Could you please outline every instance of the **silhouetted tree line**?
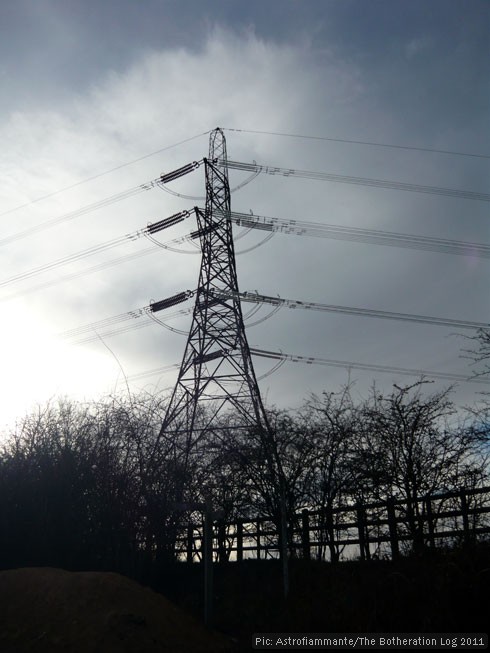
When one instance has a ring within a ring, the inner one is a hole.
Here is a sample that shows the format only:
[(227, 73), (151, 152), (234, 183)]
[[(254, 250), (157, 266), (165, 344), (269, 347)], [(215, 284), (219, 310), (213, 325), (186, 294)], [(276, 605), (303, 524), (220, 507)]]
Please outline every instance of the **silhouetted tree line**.
[[(65, 400), (51, 403), (20, 421), (14, 431), (5, 436), (0, 455), (0, 563), (3, 568), (44, 564), (72, 569), (111, 569), (139, 576), (143, 567), (175, 560), (178, 553), (176, 543), (192, 515), (188, 504), (211, 499), (223, 522), (268, 515), (281, 528), (281, 502), (291, 529), (302, 507), (323, 508), (325, 545), (334, 561), (340, 554), (335, 542), (336, 508), (349, 502), (382, 500), (391, 497), (407, 499), (406, 528), (415, 537), (421, 528), (416, 496), (462, 487), (476, 488), (488, 482), (489, 405), (485, 405), (460, 413), (450, 399), (450, 390), (431, 394), (426, 391), (426, 381), (403, 387), (394, 386), (390, 394), (381, 394), (374, 385), (368, 398), (355, 401), (351, 387), (309, 398), (298, 411), (270, 409), (271, 435), (236, 428), (231, 415), (215, 433), (190, 439), (184, 434), (177, 438), (159, 433), (167, 401), (147, 394), (131, 399), (112, 398), (88, 405)], [(275, 464), (270, 464), (273, 451)]]

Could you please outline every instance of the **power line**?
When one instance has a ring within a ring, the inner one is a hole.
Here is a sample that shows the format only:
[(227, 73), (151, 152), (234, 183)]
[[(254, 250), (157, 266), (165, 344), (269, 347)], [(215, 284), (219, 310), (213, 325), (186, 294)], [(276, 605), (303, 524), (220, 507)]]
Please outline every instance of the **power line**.
[(40, 232), (44, 231), (64, 222), (71, 220), (94, 210), (99, 209), (114, 203), (128, 198), (140, 193), (150, 190), (155, 187), (163, 181), (171, 181), (185, 175), (199, 167), (200, 162), (195, 162), (166, 174), (162, 174), (157, 178), (148, 182), (98, 201), (62, 215), (12, 235), (6, 237), (0, 240), (0, 246), (2, 246)]
[[(167, 372), (173, 370), (180, 368), (180, 364), (171, 364), (169, 365), (155, 368), (131, 375), (127, 377), (127, 381), (136, 381), (141, 380)], [(280, 368), (286, 361), (282, 360), (277, 364), (272, 367), (269, 371), (262, 375), (257, 377), (258, 381), (268, 377)]]
[[(231, 211), (228, 217), (236, 224), (247, 229), (257, 229), (291, 235), (318, 237), (344, 241), (404, 248), (447, 254), (486, 258), (490, 258), (490, 245), (472, 242), (443, 239), (369, 229), (365, 229), (307, 221), (282, 219), (274, 217), (255, 215)], [(35, 276), (42, 273), (82, 259), (128, 242), (136, 240), (143, 235), (148, 236), (159, 230), (160, 221), (143, 229), (100, 244), (19, 274), (0, 282), (0, 287)], [(159, 246), (174, 251), (179, 251), (172, 246), (194, 241), (194, 232), (188, 236), (163, 242), (150, 239)], [(107, 263), (107, 267), (122, 263), (134, 255), (128, 255)], [(96, 267), (76, 274), (82, 276), (102, 268)], [(49, 285), (64, 281), (66, 277), (49, 282)], [(190, 216), (188, 210), (175, 215)], [(151, 253), (151, 249), (143, 252)], [(69, 279), (75, 278), (70, 274)]]
[[(332, 305), (300, 301), (250, 293), (235, 293), (216, 291), (212, 294), (218, 299), (237, 298), (241, 301), (257, 304), (266, 303), (278, 307), (297, 308), (340, 313), (344, 314), (429, 324), (446, 327), (476, 329), (489, 327), (490, 325), (483, 323), (411, 314), (397, 313), (345, 306)], [(65, 339), (78, 339), (75, 344), (85, 344), (97, 339), (92, 333), (108, 327), (116, 327), (116, 330), (102, 334), (107, 337), (152, 324), (151, 320), (142, 322), (140, 318), (149, 316), (150, 312), (160, 311), (172, 306), (177, 298), (186, 295), (186, 299), (192, 295), (193, 291), (186, 291), (160, 302), (155, 302), (147, 306), (106, 318), (59, 333), (58, 337)], [(167, 319), (189, 314), (192, 310), (192, 309), (181, 309), (165, 315)], [(120, 327), (120, 323), (137, 320), (138, 324)], [(267, 318), (276, 312), (273, 311)]]
[(62, 188), (18, 206), (12, 208), (0, 213), (0, 217), (32, 205), (43, 200), (50, 198), (61, 193), (87, 183), (94, 180), (111, 173), (139, 162), (143, 160), (196, 139), (204, 135), (209, 134), (210, 129), (208, 131), (201, 133), (173, 144), (159, 149), (150, 153), (128, 162), (119, 165), (70, 185)]
[(107, 318), (102, 319), (95, 322), (70, 329), (58, 334), (58, 337), (64, 339), (70, 339), (81, 336), (87, 333), (91, 333), (107, 327), (111, 327), (125, 321), (138, 319), (147, 315), (146, 312), (147, 306), (136, 310), (123, 313)]
[(457, 255), (467, 255), (485, 258), (490, 258), (490, 245), (472, 242), (444, 239), (370, 229), (357, 228), (314, 222), (247, 214), (232, 211), (229, 216), (231, 220), (239, 226), (273, 231), (289, 235), (303, 235), (370, 244), (382, 245)]
[(114, 203), (128, 198), (151, 189), (156, 184), (156, 180), (147, 183), (108, 197), (57, 217), (37, 225), (11, 235), (0, 239), (0, 246), (6, 245), (51, 228), (59, 224), (63, 223)]
[[(133, 325), (122, 327), (125, 331), (151, 325), (155, 323), (150, 319), (151, 305), (148, 305), (135, 310), (130, 311), (106, 318), (59, 333), (57, 337), (68, 340), (76, 340), (75, 344), (85, 344), (97, 339), (93, 334), (97, 331), (109, 327), (113, 327), (128, 321), (132, 321)], [(180, 309), (166, 315), (166, 319), (172, 319), (176, 317), (189, 314), (193, 309)], [(103, 333), (104, 337), (115, 335), (124, 331), (114, 331), (109, 333)], [(139, 318), (148, 318), (142, 320)]]
[(156, 253), (160, 250), (155, 246), (146, 248), (134, 253), (128, 254), (122, 256), (74, 273), (69, 274), (58, 278), (45, 281), (25, 289), (16, 292), (1, 298), (0, 301), (8, 300), (19, 295), (27, 294), (50, 287), (59, 283), (74, 280), (86, 275), (101, 271), (113, 266), (145, 256)]
[(490, 155), (471, 153), (456, 151), (403, 145), (345, 139), (321, 136), (294, 134), (279, 132), (256, 130), (252, 130), (232, 128), (222, 128), (228, 131), (254, 134), (269, 135), (302, 139), (326, 141), (360, 145), (399, 149), (451, 155), (489, 159)]
[(168, 371), (180, 368), (180, 364), (171, 364), (166, 366), (161, 367), (139, 373), (134, 374), (127, 377), (128, 381), (133, 381), (145, 379), (155, 375), (164, 373)]
[[(134, 242), (143, 236), (148, 236), (168, 228), (188, 218), (191, 214), (189, 211), (183, 211), (167, 218), (154, 223), (150, 223), (147, 227), (126, 235), (105, 242), (45, 264), (24, 272), (20, 273), (0, 282), (0, 287), (8, 285), (12, 283), (25, 280), (42, 273), (91, 256), (116, 247), (125, 243)], [(168, 241), (168, 245), (181, 243), (184, 238), (179, 238)]]
[(0, 287), (6, 286), (16, 282), (25, 280), (42, 273), (65, 265), (102, 252), (127, 242), (129, 237), (123, 235), (123, 237), (111, 240), (101, 244), (51, 262), (46, 264), (18, 274), (8, 278), (0, 282)]
[(72, 342), (73, 345), (80, 345), (89, 344), (98, 340), (100, 340), (101, 337), (106, 338), (122, 334), (131, 331), (142, 329), (152, 325), (153, 321), (150, 319), (144, 321), (120, 327), (100, 334), (96, 332), (92, 335), (83, 337)]
[(215, 290), (213, 293), (215, 297), (231, 297), (238, 298), (242, 301), (250, 302), (254, 303), (259, 302), (267, 303), (275, 306), (280, 305), (292, 309), (305, 309), (309, 310), (333, 312), (352, 315), (409, 322), (423, 323), (432, 325), (458, 328), (479, 329), (486, 329), (490, 328), (490, 324), (479, 322), (413, 314), (399, 313), (354, 307), (326, 304), (289, 299), (285, 299), (248, 292), (229, 293)]
[[(90, 274), (98, 272), (123, 263), (137, 259), (144, 256), (157, 253), (159, 250), (158, 246), (174, 251), (178, 251), (171, 246), (188, 242), (192, 242), (192, 235), (187, 235), (161, 243), (151, 238), (152, 242), (154, 243), (151, 247), (142, 249), (134, 253), (127, 254), (96, 265), (88, 268), (37, 284), (26, 289), (19, 290), (7, 296), (0, 298), (0, 301), (8, 300), (19, 295), (23, 295), (47, 288), (62, 282), (71, 281)], [(4, 284), (10, 281), (8, 279)]]
[[(409, 150), (481, 158), (490, 158), (490, 155), (444, 150), (375, 142), (361, 141), (328, 137), (307, 135), (293, 134), (278, 132), (229, 128), (223, 128), (229, 131), (256, 134), (270, 135), (303, 139), (328, 141), (362, 145)], [(178, 142), (162, 148), (89, 177), (20, 205), (18, 205), (0, 213), (0, 217), (7, 215), (29, 206), (95, 180), (109, 174), (171, 149), (192, 141), (210, 133), (210, 130), (203, 132)]]
[(436, 372), (432, 371), (371, 364), (365, 364), (357, 362), (303, 356), (258, 349), (252, 347), (250, 350), (252, 354), (262, 357), (279, 360), (286, 360), (292, 362), (298, 362), (307, 364), (324, 365), (338, 367), (398, 374), (414, 376), (424, 376), (441, 379), (474, 383), (490, 384), (490, 380), (473, 377), (467, 377), (462, 374)]
[[(99, 329), (116, 326), (116, 328), (101, 334), (104, 338), (148, 327), (155, 323), (154, 315), (150, 312), (151, 305), (139, 309), (118, 315), (112, 318), (108, 318), (63, 332), (57, 336), (68, 340), (72, 339), (72, 344), (78, 345), (87, 344), (94, 342), (100, 339), (97, 333)], [(193, 311), (192, 307), (184, 309), (180, 309), (171, 314), (166, 314), (165, 319), (169, 320), (177, 317), (189, 315)], [(264, 321), (273, 315), (277, 310), (277, 306), (270, 314), (248, 326), (253, 326)], [(259, 305), (243, 317), (247, 319), (257, 312), (262, 306)], [(173, 331), (181, 331), (168, 326), (158, 319), (158, 323)], [(132, 324), (120, 326), (118, 328), (116, 325), (129, 320), (133, 320)], [(149, 318), (148, 319), (135, 321), (139, 317)]]
[[(91, 343), (99, 339), (97, 332), (108, 327), (116, 327), (111, 331), (105, 332), (101, 335), (107, 337), (150, 326), (155, 322), (151, 319), (140, 320), (137, 318), (153, 318), (152, 311), (155, 312), (155, 303), (134, 310), (123, 313), (59, 333), (57, 337), (68, 340), (72, 340), (72, 344), (78, 345)], [(171, 313), (166, 313), (165, 318), (167, 320), (182, 316), (186, 316), (193, 311), (192, 307), (177, 310)], [(244, 315), (244, 319), (247, 320), (257, 313), (263, 307), (259, 302), (257, 305)], [(274, 315), (280, 307), (276, 307), (267, 315), (248, 326), (252, 327), (264, 321)], [(133, 321), (130, 325), (117, 326), (128, 321)], [(159, 320), (158, 323), (168, 328), (168, 326)], [(158, 310), (158, 301), (156, 304)]]
[[(274, 166), (260, 165), (256, 163), (247, 163), (228, 160), (227, 163), (228, 167), (233, 169), (252, 172), (257, 171), (272, 175), (279, 175), (289, 177), (295, 177), (350, 184), (421, 193), (433, 194), (458, 198), (485, 201), (490, 201), (490, 194), (457, 189), (430, 186), (387, 180), (340, 175), (323, 172), (297, 170), (290, 168), (283, 168)], [(223, 165), (223, 161), (218, 161), (218, 165)]]
[[(412, 376), (422, 376), (446, 380), (473, 383), (486, 384), (490, 384), (490, 380), (474, 377), (468, 377), (462, 374), (403, 368), (399, 367), (370, 364), (366, 364), (357, 362), (296, 355), (259, 349), (252, 347), (250, 349), (252, 355), (285, 362), (290, 362), (337, 367), (351, 369), (366, 370), (384, 373), (398, 374)], [(127, 377), (129, 381), (136, 381), (151, 377), (180, 367), (177, 363), (152, 369), (136, 374)]]

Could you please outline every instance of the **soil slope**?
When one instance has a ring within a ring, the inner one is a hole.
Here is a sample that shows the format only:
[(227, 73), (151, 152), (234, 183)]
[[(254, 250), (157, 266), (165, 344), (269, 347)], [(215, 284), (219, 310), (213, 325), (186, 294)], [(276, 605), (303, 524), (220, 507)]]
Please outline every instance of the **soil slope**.
[(231, 651), (231, 646), (225, 638), (207, 630), (198, 622), (180, 610), (162, 596), (119, 574), (94, 572), (71, 572), (49, 568), (23, 568), (0, 572), (0, 650), (4, 653), (56, 653), (62, 651), (72, 653), (194, 653), (205, 653)]

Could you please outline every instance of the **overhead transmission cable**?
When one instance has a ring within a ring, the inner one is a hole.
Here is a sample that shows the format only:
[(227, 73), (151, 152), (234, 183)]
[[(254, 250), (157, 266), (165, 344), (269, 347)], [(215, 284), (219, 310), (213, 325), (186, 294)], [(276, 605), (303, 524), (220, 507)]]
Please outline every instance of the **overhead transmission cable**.
[[(60, 283), (74, 280), (87, 275), (98, 272), (123, 263), (137, 259), (141, 257), (157, 253), (159, 250), (155, 245), (157, 242), (152, 238), (150, 238), (154, 244), (153, 246), (109, 260), (88, 268), (53, 279), (48, 280), (2, 297), (0, 297), (0, 301), (5, 301), (17, 296), (36, 292)], [(181, 251), (174, 248), (174, 246), (188, 242), (192, 242), (192, 234), (166, 241), (157, 243), (159, 246), (172, 251)], [(0, 286), (12, 282), (11, 278), (0, 284)], [(146, 230), (142, 230), (147, 238), (151, 236)], [(29, 275), (27, 271), (26, 276), (27, 279)]]
[[(177, 192), (169, 188), (163, 183), (161, 182), (157, 184), (160, 189), (172, 195), (183, 199), (190, 200), (195, 200), (200, 201), (205, 199), (205, 196), (196, 196), (180, 193)], [(229, 190), (232, 194), (236, 192), (250, 183), (260, 174), (260, 171), (255, 171), (248, 177), (236, 186)]]
[(149, 378), (158, 374), (162, 374), (171, 370), (178, 369), (180, 368), (180, 364), (169, 364), (171, 365), (164, 366), (154, 369), (145, 371), (131, 375), (127, 377), (128, 381), (135, 381), (142, 380), (146, 378)]
[(365, 370), (414, 376), (423, 376), (446, 380), (468, 382), (475, 383), (490, 384), (490, 379), (486, 380), (478, 377), (468, 377), (462, 374), (452, 373), (446, 373), (417, 369), (401, 368), (401, 367), (367, 364), (356, 362), (303, 356), (265, 350), (254, 348), (250, 348), (250, 352), (254, 355), (261, 357), (278, 360), (286, 360), (292, 362), (298, 362), (308, 364), (323, 365), (353, 369)]
[[(411, 146), (345, 139), (321, 136), (296, 134), (259, 130), (251, 130), (232, 128), (222, 128), (228, 131), (255, 134), (272, 135), (276, 136), (312, 140), (329, 141), (343, 143), (418, 151), (463, 156), (467, 157), (490, 158), (490, 155), (463, 152)], [(197, 139), (210, 133), (211, 129), (203, 132), (173, 144), (164, 147), (89, 177), (14, 207), (0, 213), (0, 217), (14, 212), (82, 185), (161, 153)]]
[[(149, 223), (147, 227), (139, 230), (105, 242), (37, 267), (22, 273), (20, 273), (0, 282), (0, 287), (8, 285), (12, 283), (30, 278), (39, 274), (68, 264), (113, 248), (128, 242), (133, 242), (144, 236), (149, 236), (173, 226), (181, 222), (190, 216), (191, 212), (186, 210), (175, 214), (169, 217), (153, 223)], [(172, 242), (179, 243), (182, 239), (174, 239)]]
[(210, 130), (206, 131), (165, 147), (159, 149), (125, 163), (116, 166), (108, 170), (99, 173), (52, 192), (39, 197), (23, 204), (19, 205), (0, 213), (0, 217), (12, 213), (41, 201), (52, 197), (66, 191), (95, 180), (101, 177), (129, 166), (156, 155), (174, 148), (203, 136), (209, 134)]
[[(353, 307), (307, 302), (244, 292), (233, 293), (214, 290), (212, 294), (219, 300), (236, 299), (258, 305), (266, 303), (274, 306), (274, 310), (265, 317), (252, 325), (257, 324), (273, 315), (282, 307), (331, 312), (359, 316), (435, 325), (445, 327), (475, 329), (488, 329), (490, 325), (484, 323), (412, 314), (398, 313)], [(58, 337), (65, 339), (77, 339), (77, 344), (87, 343), (98, 338), (92, 334), (102, 329), (116, 327), (116, 330), (104, 334), (105, 337), (128, 331), (134, 328), (142, 328), (142, 325), (149, 326), (151, 321), (140, 321), (140, 317), (151, 317), (150, 314), (169, 308), (188, 299), (194, 295), (196, 291), (187, 291), (177, 294), (159, 302), (152, 302), (147, 306), (113, 316), (60, 333)], [(166, 315), (167, 319), (191, 313), (191, 309), (182, 309)], [(126, 321), (137, 321), (138, 324), (119, 326)], [(253, 309), (245, 318), (251, 317), (257, 310)]]
[[(463, 374), (438, 372), (420, 369), (401, 368), (401, 367), (370, 364), (356, 362), (297, 355), (260, 349), (251, 347), (250, 351), (252, 355), (278, 361), (278, 364), (258, 379), (264, 378), (277, 370), (283, 363), (288, 362), (300, 363), (310, 365), (317, 365), (337, 367), (348, 369), (368, 370), (377, 372), (430, 378), (469, 383), (490, 384), (490, 380), (483, 379), (478, 377), (468, 377)], [(171, 364), (129, 376), (128, 381), (136, 381), (148, 378), (176, 369), (180, 369), (180, 364)]]
[(147, 183), (111, 196), (85, 206), (39, 224), (0, 239), (0, 246), (3, 246), (51, 228), (61, 223), (69, 221), (93, 211), (123, 200), (148, 190), (152, 187), (153, 182)]
[(376, 142), (355, 140), (313, 135), (295, 134), (271, 131), (259, 130), (253, 130), (233, 128), (221, 128), (227, 131), (252, 134), (268, 135), (301, 139), (310, 140), (326, 141), (367, 146), (381, 147), (441, 154), (490, 159), (490, 155), (438, 149), (433, 148), (412, 146), (396, 144), (391, 144)]
[[(146, 306), (110, 317), (102, 319), (92, 323), (73, 328), (58, 334), (58, 337), (64, 339), (73, 339), (88, 334), (93, 333), (98, 330), (116, 325), (129, 320), (133, 320), (141, 318), (183, 302), (194, 295), (196, 291), (184, 291), (158, 302), (152, 302)], [(168, 315), (167, 318), (173, 317), (182, 314), (188, 313), (190, 310), (180, 310)]]
[[(14, 297), (39, 291), (60, 283), (74, 280), (90, 274), (102, 271), (111, 267), (149, 255), (157, 253), (159, 247), (172, 251), (181, 253), (198, 254), (199, 250), (187, 251), (179, 249), (175, 246), (187, 243), (194, 244), (195, 239), (199, 237), (199, 231), (166, 241), (158, 241), (152, 236), (157, 230), (150, 224), (148, 228), (141, 230), (130, 235), (132, 240), (136, 239), (135, 233), (140, 233), (153, 242), (153, 246), (106, 261), (73, 273), (67, 274), (54, 279), (50, 279), (2, 297), (0, 297), (0, 301), (8, 300)], [(20, 274), (0, 282), (0, 287), (18, 281), (27, 279), (40, 273), (71, 261), (63, 259)], [(73, 255), (73, 261), (93, 253), (90, 248)]]
[(252, 172), (257, 171), (272, 175), (303, 178), (325, 181), (359, 185), (412, 192), (433, 194), (458, 198), (485, 201), (490, 201), (490, 194), (464, 190), (423, 185), (387, 180), (341, 175), (324, 172), (309, 171), (250, 163), (229, 160), (225, 161), (220, 159), (217, 163), (222, 166), (226, 165), (230, 169)]
[(127, 254), (76, 272), (64, 275), (58, 278), (47, 280), (29, 287), (25, 289), (19, 290), (8, 295), (0, 297), (0, 301), (8, 300), (14, 297), (39, 291), (57, 284), (63, 282), (74, 280), (90, 274), (104, 270), (116, 265), (140, 258), (141, 257), (157, 253), (158, 249), (154, 246), (152, 246), (133, 253)]
[[(180, 364), (170, 364), (168, 365), (159, 367), (148, 370), (128, 376), (127, 379), (129, 381), (137, 381), (153, 377), (151, 376), (161, 375), (172, 370), (180, 369)], [(256, 377), (258, 381), (268, 377), (277, 371), (286, 361), (286, 359), (282, 359), (269, 370), (265, 373), (261, 375)]]
[[(140, 308), (96, 321), (67, 330), (58, 334), (59, 339), (71, 340), (74, 344), (86, 344), (98, 340), (98, 332), (104, 329), (113, 328), (103, 333), (104, 338), (153, 325), (154, 313), (182, 302), (194, 295), (194, 291), (188, 291), (184, 293), (180, 293), (160, 302), (152, 302), (148, 305)], [(171, 313), (166, 313), (166, 320), (181, 316), (187, 315), (193, 311), (193, 307), (180, 309)], [(250, 327), (265, 321), (279, 310), (281, 306), (277, 306), (264, 317), (248, 325)], [(244, 319), (247, 320), (254, 316), (263, 306), (258, 302), (248, 313), (244, 314)], [(164, 326), (169, 327), (158, 320), (154, 320)], [(123, 324), (130, 320), (131, 324)]]
[(91, 343), (100, 340), (102, 336), (104, 339), (132, 331), (138, 330), (144, 328), (151, 326), (153, 323), (149, 318), (146, 320), (112, 329), (101, 334), (96, 332), (91, 335), (87, 335), (73, 340), (72, 345), (82, 345)]
[(144, 308), (137, 309), (99, 320), (95, 322), (70, 329), (58, 334), (59, 338), (68, 340), (86, 335), (107, 327), (112, 327), (126, 321), (138, 319), (147, 315), (146, 311), (147, 307), (142, 307)]
[(414, 249), (456, 255), (467, 255), (486, 258), (490, 258), (490, 245), (479, 243), (437, 238), (387, 231), (343, 226), (323, 223), (263, 216), (232, 211), (229, 215), (230, 220), (239, 226), (277, 232), (289, 235), (319, 237), (347, 241)]
[(214, 290), (212, 294), (216, 297), (229, 298), (239, 298), (240, 300), (253, 303), (258, 302), (268, 303), (274, 306), (283, 306), (292, 309), (300, 309), (331, 312), (359, 316), (435, 325), (448, 327), (474, 329), (490, 329), (490, 324), (480, 322), (404, 313), (392, 312), (370, 309), (310, 302), (263, 295), (257, 293), (247, 292), (227, 292)]
[[(72, 344), (78, 345), (87, 344), (101, 339), (97, 333), (98, 329), (116, 326), (111, 331), (107, 331), (102, 334), (104, 338), (122, 334), (130, 331), (137, 330), (151, 326), (156, 323), (176, 333), (187, 333), (169, 326), (161, 320), (155, 318), (150, 305), (136, 311), (131, 311), (116, 317), (120, 318), (118, 322), (122, 322), (133, 320), (133, 323), (120, 326), (105, 320), (74, 329), (72, 334), (67, 335), (67, 331), (59, 335), (59, 337), (68, 339), (72, 339)], [(182, 309), (166, 315), (166, 321), (174, 318), (188, 315), (193, 312), (193, 307)], [(252, 323), (245, 325), (249, 328), (263, 322), (277, 312), (280, 307), (275, 307), (271, 312), (264, 317)], [(244, 320), (248, 320), (251, 316), (260, 310), (263, 307), (259, 304), (253, 308), (250, 312), (244, 315)], [(140, 317), (144, 317), (145, 319), (134, 322)]]
[(117, 194), (108, 197), (101, 200), (67, 213), (6, 237), (0, 239), (0, 246), (8, 244), (46, 230), (64, 222), (74, 219), (92, 211), (96, 210), (146, 191), (150, 190), (155, 187), (160, 183), (167, 183), (185, 175), (191, 172), (200, 166), (201, 162), (194, 162), (167, 174), (163, 174), (158, 178)]
[[(230, 219), (240, 226), (297, 235), (305, 235), (374, 244), (385, 245), (454, 254), (488, 257), (490, 252), (490, 246), (484, 244), (433, 238), (375, 230), (344, 227), (337, 225), (324, 225), (317, 223), (249, 215), (243, 213), (231, 212)], [(155, 244), (173, 251), (183, 251), (173, 248), (172, 244), (180, 244), (193, 239), (200, 234), (196, 232), (187, 237), (166, 243), (161, 243), (151, 237), (151, 234), (157, 232), (146, 229), (136, 233), (124, 236), (25, 272), (0, 282), (0, 286), (28, 278), (37, 274), (116, 246), (123, 243), (129, 238), (135, 240), (142, 234), (150, 238)], [(0, 245), (26, 236), (38, 230), (48, 228), (59, 221), (71, 218), (93, 209), (95, 205), (90, 205), (79, 210), (25, 231), (0, 240)], [(104, 269), (112, 265), (153, 252), (153, 248), (130, 255), (118, 258), (110, 262), (61, 278), (59, 281), (70, 279)], [(58, 283), (57, 279), (36, 286), (35, 290)], [(197, 253), (196, 249), (188, 252), (184, 250), (184, 253)]]
[[(318, 237), (344, 241), (404, 248), (447, 254), (486, 258), (490, 258), (490, 245), (481, 243), (435, 238), (395, 232), (341, 226), (308, 221), (292, 220), (235, 212), (228, 213), (230, 221), (248, 230), (234, 239), (236, 240), (253, 229), (262, 230), (290, 235)], [(131, 241), (135, 241), (144, 235), (156, 245), (169, 250), (187, 254), (199, 254), (198, 248), (191, 251), (179, 249), (175, 246), (188, 242), (194, 244), (199, 235), (198, 231), (177, 239), (161, 242), (154, 238), (154, 234), (162, 230), (157, 226), (169, 220), (168, 227), (177, 223), (179, 216), (189, 217), (190, 211), (184, 211), (162, 221), (150, 224), (145, 228), (106, 242), (8, 278), (0, 282), (0, 287), (35, 276), (42, 273)], [(147, 254), (155, 253), (157, 249), (149, 248), (117, 258), (94, 267), (35, 286), (35, 290), (104, 269)], [(23, 293), (32, 291), (27, 288)], [(259, 245), (267, 241), (266, 237)]]
[[(264, 300), (268, 303), (290, 307), (311, 308), (315, 310), (331, 310), (366, 316), (415, 321), (421, 321), (442, 326), (457, 326), (461, 328), (480, 328), (489, 326), (484, 324), (405, 314), (398, 314), (326, 305), (309, 302), (299, 302), (249, 293), (224, 293), (213, 291), (217, 299), (238, 298), (255, 303)], [(288, 354), (255, 348), (251, 348), (251, 353), (257, 356), (274, 359), (280, 362), (289, 361), (374, 371), (415, 376), (425, 376), (455, 381), (482, 383), (489, 384), (490, 380), (453, 373), (446, 373), (371, 364)], [(78, 344), (86, 343), (100, 338), (97, 329), (115, 326), (129, 320), (137, 320), (144, 315), (152, 319), (152, 314), (179, 304), (194, 296), (196, 292), (187, 290), (157, 302), (152, 302), (147, 306), (66, 331), (58, 336), (69, 339), (78, 338)], [(136, 380), (152, 376), (177, 367), (179, 365), (170, 365), (134, 375), (129, 379)], [(138, 324), (120, 327), (109, 333), (105, 333), (104, 337), (146, 326), (152, 322), (138, 320)], [(175, 316), (190, 313), (192, 309), (181, 309), (166, 316), (168, 319)], [(280, 367), (279, 363), (262, 377), (270, 375)]]

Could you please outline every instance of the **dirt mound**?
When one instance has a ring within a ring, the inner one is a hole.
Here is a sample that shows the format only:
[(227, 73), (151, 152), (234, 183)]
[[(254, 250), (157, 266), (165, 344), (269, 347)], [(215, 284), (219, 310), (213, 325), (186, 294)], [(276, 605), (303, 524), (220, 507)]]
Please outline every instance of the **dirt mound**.
[(72, 572), (49, 568), (24, 568), (0, 572), (0, 650), (4, 653), (56, 653), (60, 651), (72, 653), (169, 653), (216, 652), (232, 651), (231, 646), (225, 638), (209, 631), (192, 618), (181, 611), (162, 596), (116, 573)]

